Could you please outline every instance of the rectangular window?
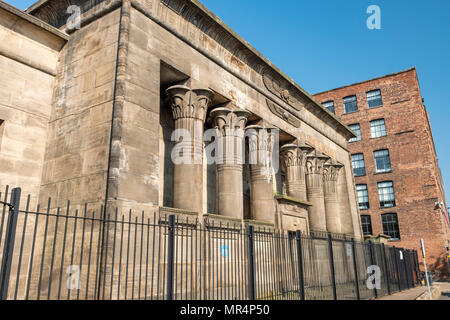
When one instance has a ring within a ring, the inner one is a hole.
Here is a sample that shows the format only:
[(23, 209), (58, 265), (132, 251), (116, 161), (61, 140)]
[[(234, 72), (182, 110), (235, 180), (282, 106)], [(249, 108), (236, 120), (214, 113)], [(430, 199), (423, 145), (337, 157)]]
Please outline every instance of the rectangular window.
[(334, 103), (333, 101), (326, 101), (328, 102), (324, 102), (321, 104), (331, 112), (334, 114), (335, 114), (335, 110)]
[(372, 235), (372, 228), (371, 219), (370, 215), (361, 215), (361, 219), (362, 229), (364, 235)]
[(374, 151), (374, 155), (376, 172), (378, 173), (391, 171), (391, 166), (390, 161), (389, 152), (386, 148), (382, 150)]
[(379, 119), (371, 121), (370, 122), (370, 126), (371, 138), (376, 138), (384, 136), (386, 136), (386, 130), (385, 123), (384, 119)]
[(355, 132), (357, 136), (354, 138), (352, 138), (348, 141), (351, 142), (359, 141), (361, 140), (361, 136), (360, 125), (358, 124), (353, 124), (349, 125), (349, 128)]
[(366, 174), (365, 168), (364, 157), (362, 153), (358, 153), (360, 154), (355, 154), (351, 155), (352, 164), (354, 175), (355, 176), (362, 176)]
[(377, 107), (382, 105), (382, 101), (381, 92), (380, 90), (374, 90), (366, 93), (366, 97), (369, 109), (370, 108)]
[(358, 110), (357, 103), (357, 99), (355, 95), (347, 97), (346, 96), (343, 100), (344, 106), (344, 113), (348, 113), (357, 111)]
[(382, 222), (383, 234), (385, 234), (391, 237), (390, 240), (400, 240), (400, 235), (397, 214), (393, 213), (382, 214)]
[(360, 185), (356, 185), (357, 198), (360, 211), (361, 210), (365, 210), (369, 209), (369, 200), (367, 186), (366, 184), (358, 184)]
[(381, 208), (392, 207), (396, 206), (395, 201), (395, 197), (394, 193), (393, 182), (391, 181), (386, 181), (384, 182), (379, 182), (378, 185), (378, 189), (380, 205)]

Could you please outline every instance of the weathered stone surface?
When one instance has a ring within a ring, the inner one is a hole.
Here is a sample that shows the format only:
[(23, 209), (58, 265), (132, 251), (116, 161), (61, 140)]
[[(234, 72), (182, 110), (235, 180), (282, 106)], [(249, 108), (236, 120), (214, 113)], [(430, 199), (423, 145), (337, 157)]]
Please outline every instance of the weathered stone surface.
[[(307, 93), (195, 1), (108, 1), (72, 0), (68, 2), (82, 5), (82, 29), (70, 31), (70, 37), (44, 23), (39, 33), (25, 32), (22, 25), (15, 30), (10, 18), (0, 25), (0, 38), (8, 37), (0, 47), (0, 116), (1, 122), (0, 156), (3, 166), (0, 170), (0, 184), (23, 185), (25, 193), (32, 193), (45, 211), (48, 197), (52, 196), (52, 208), (63, 207), (71, 200), (71, 212), (88, 203), (89, 210), (96, 208), (95, 216), (125, 214), (131, 208), (131, 219), (147, 219), (163, 209), (181, 216), (195, 215), (201, 220), (218, 216), (224, 220), (236, 218), (244, 224), (295, 231), (328, 230), (324, 197), (322, 163), (317, 168), (304, 162), (310, 149), (323, 153), (343, 164), (342, 174), (336, 188), (333, 206), (349, 213), (339, 221), (343, 225), (353, 225), (344, 230), (358, 237), (360, 228), (357, 212), (347, 144), (351, 131), (320, 105)], [(206, 163), (205, 146), (211, 142), (202, 140), (205, 129), (244, 126), (248, 120), (248, 129), (278, 128), (280, 141), (272, 141), (272, 137), (251, 142), (246, 149), (276, 153), (280, 145), (302, 141), (301, 160), (295, 166), (287, 165), (282, 173), (274, 160), (246, 164)], [(106, 236), (95, 245), (95, 253), (102, 251), (103, 265), (100, 272), (109, 288), (105, 295), (118, 293), (118, 264), (112, 261), (113, 251), (106, 242), (113, 239)], [(29, 9), (34, 15), (64, 30), (67, 13), (63, 10), (66, 3), (51, 0)], [(177, 144), (188, 146), (186, 153), (199, 163), (178, 164), (172, 161), (172, 152)], [(230, 114), (238, 117), (222, 122), (207, 122), (208, 115), (215, 119), (220, 108), (231, 108)], [(177, 128), (186, 129), (194, 139), (175, 142), (171, 134)], [(56, 289), (57, 282), (46, 272), (43, 284), (45, 288)], [(94, 239), (100, 236), (101, 224), (97, 223), (92, 232)], [(282, 189), (283, 177), (287, 184), (287, 195), (275, 196)], [(51, 260), (50, 252), (42, 255), (46, 265)], [(69, 226), (69, 230), (79, 242), (80, 234)], [(9, 45), (17, 49), (16, 57), (11, 57)], [(48, 227), (50, 233), (57, 228), (53, 221)], [(180, 261), (178, 265), (192, 268), (186, 261)], [(104, 224), (105, 231), (112, 231), (110, 224)], [(76, 260), (81, 257), (81, 251), (75, 251)], [(219, 241), (211, 240), (211, 245), (219, 245)], [(39, 226), (39, 236), (43, 233), (43, 226)], [(61, 271), (58, 265), (54, 270), (55, 274)], [(46, 240), (50, 246), (54, 236)], [(262, 244), (256, 244), (255, 249), (260, 250)], [(318, 249), (318, 256), (326, 252)], [(227, 287), (234, 284), (226, 280)]]

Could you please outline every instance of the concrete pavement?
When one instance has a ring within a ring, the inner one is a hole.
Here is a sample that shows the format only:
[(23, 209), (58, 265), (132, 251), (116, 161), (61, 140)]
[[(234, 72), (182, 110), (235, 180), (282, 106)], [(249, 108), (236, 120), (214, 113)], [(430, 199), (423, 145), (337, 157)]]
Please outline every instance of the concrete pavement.
[[(378, 298), (377, 300), (428, 300), (428, 294), (426, 286), (415, 287), (415, 288), (395, 293), (394, 294)], [(433, 296), (433, 300), (450, 300), (450, 282), (434, 282), (431, 289)]]
[(450, 300), (450, 283), (448, 282), (444, 283), (440, 283), (441, 291), (441, 296), (439, 300)]
[(375, 300), (415, 300), (420, 296), (427, 291), (427, 287), (425, 286), (420, 286), (422, 287), (417, 287), (399, 292), (389, 295), (381, 297)]

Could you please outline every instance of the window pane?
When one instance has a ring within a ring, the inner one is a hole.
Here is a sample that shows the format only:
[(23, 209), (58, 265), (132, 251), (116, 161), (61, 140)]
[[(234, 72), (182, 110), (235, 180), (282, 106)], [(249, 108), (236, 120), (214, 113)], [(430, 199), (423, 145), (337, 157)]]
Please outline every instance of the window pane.
[(394, 213), (391, 213), (387, 214), (383, 214), (382, 216), (382, 220), (383, 234), (389, 235), (391, 238), (391, 240), (399, 240), (400, 238), (399, 226), (397, 216), (398, 215)]
[(382, 150), (379, 150), (374, 152), (374, 153), (376, 172), (387, 172), (391, 171), (391, 166), (390, 162), (389, 151), (386, 149)]
[(361, 136), (360, 125), (358, 124), (353, 124), (349, 125), (350, 130), (351, 129), (355, 132), (357, 136), (354, 138), (349, 139), (349, 142), (359, 141), (361, 140)]
[(355, 155), (351, 155), (352, 165), (354, 173), (354, 176), (359, 176), (364, 175), (366, 174), (365, 169), (364, 158), (363, 154), (353, 154)]
[(363, 233), (365, 235), (372, 235), (372, 231), (371, 218), (369, 215), (361, 215), (361, 221)]
[(353, 112), (358, 110), (356, 96), (351, 96), (343, 99), (344, 105), (344, 112), (346, 113)]
[(380, 106), (382, 105), (382, 101), (381, 94), (380, 90), (372, 90), (374, 91), (367, 92), (366, 97), (368, 103), (368, 107), (370, 108)]
[(321, 104), (328, 109), (328, 110), (334, 114), (335, 114), (334, 103), (333, 101), (328, 101)]
[(395, 205), (395, 198), (393, 185), (392, 181), (388, 181), (386, 182), (379, 182), (378, 185), (378, 191), (379, 195), (380, 207), (394, 207)]
[(386, 136), (386, 130), (385, 123), (384, 119), (377, 119), (379, 120), (374, 120), (370, 122), (370, 125), (371, 137), (374, 138), (385, 136)]
[(360, 210), (364, 210), (369, 209), (369, 202), (367, 186), (366, 184), (359, 184), (361, 185), (356, 185), (357, 197), (359, 208)]

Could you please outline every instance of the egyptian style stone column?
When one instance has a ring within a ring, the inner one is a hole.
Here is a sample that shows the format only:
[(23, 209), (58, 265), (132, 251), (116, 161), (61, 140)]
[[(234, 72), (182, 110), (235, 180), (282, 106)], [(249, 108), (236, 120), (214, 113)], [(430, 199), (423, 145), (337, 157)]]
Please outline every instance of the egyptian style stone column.
[(214, 92), (208, 89), (191, 89), (187, 86), (177, 85), (167, 88), (166, 93), (169, 97), (175, 125), (175, 131), (173, 137), (175, 144), (171, 154), (174, 168), (173, 207), (202, 213), (202, 202), (203, 194), (202, 190), (203, 162), (203, 129), (208, 105)]
[[(347, 178), (348, 180), (347, 171), (345, 165), (340, 171), (337, 186), (339, 203), (340, 203), (341, 227), (341, 233), (352, 236), (355, 236), (352, 213), (351, 208), (348, 187)], [(352, 170), (350, 170), (350, 171), (352, 175)], [(351, 182), (351, 176), (350, 179)]]
[(217, 212), (218, 214), (235, 218), (243, 219), (244, 215), (243, 200), (243, 168), (244, 156), (243, 152), (244, 130), (250, 112), (243, 110), (238, 110), (234, 111), (228, 108), (220, 107), (211, 111), (211, 115), (215, 127), (218, 131), (216, 154), (217, 172), (216, 179), (217, 191)]
[(307, 154), (306, 169), (307, 193), (308, 201), (312, 203), (312, 206), (308, 209), (310, 228), (311, 231), (327, 231), (326, 224), (325, 204), (324, 200), (323, 179), (323, 165), (329, 158), (329, 157), (316, 150), (311, 154)]
[(323, 180), (324, 186), (324, 195), (326, 218), (326, 226), (328, 232), (337, 233), (342, 233), (342, 221), (340, 213), (339, 206), (337, 188), (337, 182), (339, 175), (339, 171), (343, 165), (334, 161), (324, 163), (324, 170)]
[(307, 152), (308, 154), (313, 148), (304, 144), (288, 144), (281, 147), (280, 150), (281, 167), (282, 173), (284, 173), (286, 177), (287, 195), (302, 201), (307, 201), (305, 169)]
[(272, 146), (274, 145), (273, 136), (269, 134), (267, 129), (261, 126), (255, 125), (246, 127), (246, 136), (248, 136), (249, 148), (250, 178), (250, 211), (252, 219), (269, 222), (275, 222), (275, 205), (273, 185), (272, 152)]

